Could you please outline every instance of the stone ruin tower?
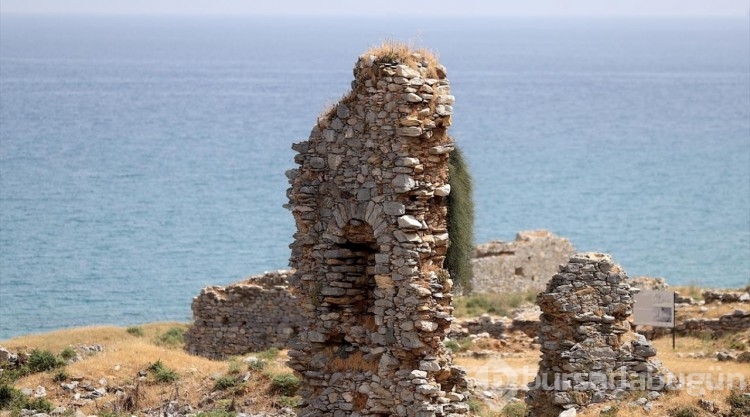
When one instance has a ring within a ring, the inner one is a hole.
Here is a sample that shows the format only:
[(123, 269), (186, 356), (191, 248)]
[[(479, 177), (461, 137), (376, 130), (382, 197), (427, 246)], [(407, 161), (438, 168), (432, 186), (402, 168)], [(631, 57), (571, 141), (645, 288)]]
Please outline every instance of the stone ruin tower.
[(632, 331), (628, 319), (632, 313), (633, 301), (627, 275), (608, 255), (599, 253), (582, 253), (572, 256), (548, 284), (546, 290), (536, 298), (542, 312), (538, 336), (542, 354), (536, 381), (532, 383), (527, 399), (532, 417), (557, 417), (562, 410), (618, 399), (636, 391), (645, 393), (651, 399), (658, 397), (661, 391), (675, 388), (673, 375), (661, 368), (660, 363), (653, 358), (657, 352), (643, 336)]
[(451, 293), (452, 282), (442, 266), (448, 245), (446, 196), (451, 192), (448, 183), (448, 160), (454, 144), (445, 131), (451, 123), (453, 101), (445, 71), (429, 53), (412, 51), (396, 45), (373, 49), (360, 57), (355, 66), (352, 91), (318, 120), (307, 140), (293, 145), (299, 168), (286, 173), (292, 184), (288, 194), (297, 229), (290, 263), (297, 271), (290, 281), (311, 324), (291, 344), (289, 364), (302, 379), (300, 394), (303, 401), (298, 413), (303, 416), (450, 416), (466, 413), (464, 371), (452, 366), (449, 352), (440, 344), (452, 320)]

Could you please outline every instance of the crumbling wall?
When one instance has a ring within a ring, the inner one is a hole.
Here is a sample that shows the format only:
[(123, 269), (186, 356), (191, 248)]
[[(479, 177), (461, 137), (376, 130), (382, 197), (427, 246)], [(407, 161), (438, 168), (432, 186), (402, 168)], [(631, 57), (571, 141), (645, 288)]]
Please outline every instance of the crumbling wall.
[(297, 301), (288, 288), (288, 279), (293, 271), (275, 271), (251, 277), (241, 282), (224, 287), (220, 286), (205, 287), (192, 303), (193, 322), (185, 335), (185, 349), (190, 353), (211, 358), (220, 358), (268, 349), (272, 347), (285, 348), (290, 338), (305, 326), (304, 317), (300, 314)]
[(311, 327), (291, 343), (289, 365), (303, 378), (299, 393), (303, 402), (297, 413), (306, 416), (449, 416), (468, 412), (465, 396), (466, 382), (460, 369), (452, 366), (450, 355), (441, 342), (452, 320), (452, 281), (442, 266), (448, 243), (445, 197), (449, 194), (448, 161), (454, 144), (445, 131), (451, 122), (453, 98), (444, 69), (426, 52), (417, 53), (395, 45), (364, 53), (356, 63), (351, 92), (317, 121), (308, 140), (292, 145), (300, 168), (290, 171), (289, 205), (297, 225), (290, 264), (297, 269), (291, 281)]
[(676, 333), (703, 336), (710, 336), (717, 337), (727, 333), (735, 333), (744, 331), (750, 329), (750, 312), (738, 309), (730, 313), (725, 314), (718, 318), (694, 318), (688, 319), (676, 326)]
[(519, 232), (513, 242), (493, 241), (479, 245), (475, 249), (472, 264), (473, 280), (472, 278), (473, 293), (487, 293), (520, 292), (530, 290), (542, 291), (551, 277), (557, 272), (560, 265), (565, 263), (575, 253), (575, 249), (568, 240), (545, 230)]
[(727, 291), (711, 290), (707, 290), (702, 294), (706, 304), (717, 303), (717, 302), (726, 303), (750, 303), (750, 294), (746, 291)]
[(645, 337), (632, 331), (628, 319), (632, 313), (633, 301), (626, 274), (608, 255), (599, 253), (583, 253), (574, 255), (549, 282), (545, 291), (539, 295), (537, 301), (542, 311), (538, 340), (541, 345), (542, 355), (536, 380), (529, 392), (527, 398), (532, 417), (556, 417), (563, 410), (621, 398), (636, 391), (658, 393), (672, 387), (673, 378), (652, 359), (657, 353)]

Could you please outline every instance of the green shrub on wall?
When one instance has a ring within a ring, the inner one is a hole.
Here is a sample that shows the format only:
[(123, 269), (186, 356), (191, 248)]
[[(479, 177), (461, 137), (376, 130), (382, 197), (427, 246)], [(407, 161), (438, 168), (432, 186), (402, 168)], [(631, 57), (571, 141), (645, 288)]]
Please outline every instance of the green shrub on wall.
[(449, 245), (444, 264), (444, 269), (448, 270), (456, 286), (456, 294), (469, 293), (471, 289), (472, 269), (471, 264), (473, 245), (474, 208), (472, 179), (463, 155), (458, 147), (450, 154), (449, 167), (449, 183), (451, 187), (450, 193), (447, 197)]

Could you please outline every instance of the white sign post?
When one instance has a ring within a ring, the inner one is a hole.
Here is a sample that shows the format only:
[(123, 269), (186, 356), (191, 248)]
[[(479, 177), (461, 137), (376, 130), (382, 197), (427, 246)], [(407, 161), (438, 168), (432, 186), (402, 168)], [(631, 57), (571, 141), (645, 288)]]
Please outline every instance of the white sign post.
[(672, 328), (673, 350), (675, 346), (675, 305), (674, 301), (676, 293), (665, 291), (644, 290), (639, 292), (634, 295), (634, 305), (633, 312), (635, 325), (646, 325), (656, 327), (663, 327)]

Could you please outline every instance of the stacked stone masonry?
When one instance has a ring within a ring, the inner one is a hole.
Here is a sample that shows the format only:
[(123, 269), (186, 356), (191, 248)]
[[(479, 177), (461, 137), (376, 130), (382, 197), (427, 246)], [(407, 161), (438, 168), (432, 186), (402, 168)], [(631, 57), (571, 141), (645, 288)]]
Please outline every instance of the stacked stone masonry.
[[(194, 320), (186, 335), (186, 351), (209, 358), (222, 358), (267, 349), (271, 347), (286, 348), (288, 343), (298, 330), (304, 328), (304, 319), (289, 288), (288, 279), (294, 270), (279, 270), (252, 277), (225, 287), (215, 286), (205, 288), (193, 301)], [(488, 316), (458, 320), (452, 323), (448, 338), (456, 339), (485, 333), (494, 338), (501, 339), (517, 330), (535, 338), (540, 326), (540, 309), (536, 305), (516, 309), (510, 318)], [(679, 335), (713, 336), (750, 330), (750, 312), (739, 309), (716, 318), (691, 318), (677, 323), (675, 330)], [(631, 289), (666, 289), (662, 278), (643, 277), (630, 279)], [(638, 326), (636, 331), (650, 339), (671, 334), (671, 329), (658, 327)], [(741, 293), (722, 302), (743, 302)], [(710, 302), (716, 302), (720, 298), (716, 297)]]
[(677, 325), (676, 330), (679, 333), (708, 336), (719, 336), (728, 333), (734, 333), (744, 331), (750, 329), (750, 312), (738, 309), (733, 312), (722, 315), (721, 317), (712, 319), (708, 318), (696, 318), (688, 319)]
[(415, 54), (400, 57), (390, 54), (377, 56), (367, 53), (356, 62), (351, 92), (316, 122), (308, 140), (293, 145), (299, 167), (287, 173), (291, 186), (287, 197), (298, 228), (292, 246), (291, 264), (297, 271), (290, 280), (311, 327), (292, 341), (289, 364), (303, 379), (299, 393), (303, 402), (297, 412), (303, 416), (453, 416), (467, 413), (465, 372), (453, 366), (450, 354), (441, 344), (452, 320), (452, 282), (442, 266), (448, 245), (446, 196), (450, 193), (447, 162), (454, 145), (446, 130), (450, 124), (453, 101), (444, 68), (425, 55)]
[(632, 313), (633, 301), (626, 274), (608, 255), (597, 253), (585, 253), (573, 255), (548, 284), (545, 292), (541, 293), (537, 300), (542, 312), (538, 339), (542, 353), (537, 379), (532, 385), (526, 400), (532, 417), (555, 417), (563, 410), (619, 399), (636, 391), (649, 391), (658, 396), (660, 391), (675, 388), (673, 376), (663, 369), (654, 358), (656, 351), (643, 336), (632, 331), (628, 319)]
[(292, 271), (275, 271), (251, 277), (244, 281), (227, 287), (215, 286), (205, 288), (192, 301), (193, 322), (185, 336), (186, 350), (191, 353), (211, 358), (220, 358), (268, 349), (272, 347), (285, 348), (293, 335), (306, 326), (303, 316), (298, 313), (299, 307), (296, 299), (288, 289), (288, 278)]
[(702, 294), (706, 304), (717, 303), (715, 302), (730, 303), (750, 303), (750, 293), (746, 292), (730, 291), (716, 291), (710, 290), (706, 291)]
[(551, 277), (557, 272), (559, 265), (564, 264), (575, 253), (575, 249), (568, 240), (545, 230), (519, 232), (513, 242), (493, 241), (479, 245), (475, 249), (472, 264), (473, 279), (472, 279), (473, 293), (490, 293), (519, 292), (531, 290), (542, 291)]

